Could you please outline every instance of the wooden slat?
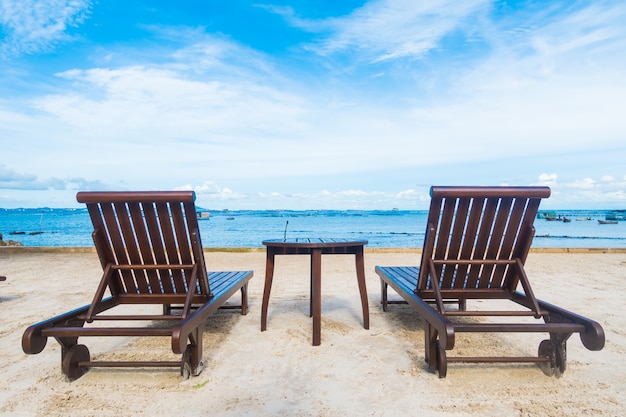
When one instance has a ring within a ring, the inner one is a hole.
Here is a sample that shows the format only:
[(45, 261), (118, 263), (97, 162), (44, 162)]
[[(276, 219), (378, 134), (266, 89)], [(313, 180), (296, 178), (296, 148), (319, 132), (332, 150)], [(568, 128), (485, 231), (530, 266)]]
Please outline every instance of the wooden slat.
[[(150, 203), (144, 202), (142, 205), (144, 214), (145, 222), (150, 240), (151, 244), (151, 249), (153, 253), (155, 262), (158, 264), (168, 264), (168, 260), (166, 254), (156, 209), (154, 203)], [(172, 293), (172, 289), (169, 271), (165, 270), (158, 270), (158, 280), (151, 283), (153, 293)]]
[(102, 314), (90, 318), (86, 316), (78, 316), (77, 318), (81, 320), (85, 320), (90, 319), (94, 321), (162, 321), (171, 321), (175, 320), (178, 321), (182, 318), (178, 315), (122, 315)]
[(516, 244), (516, 248), (514, 252), (514, 257), (520, 259), (524, 265), (525, 264), (534, 235), (534, 221), (537, 215), (541, 200), (538, 198), (534, 198), (529, 200), (523, 221), (523, 224), (520, 228), (520, 235)]
[[(142, 264), (147, 265), (156, 264), (152, 251), (146, 223), (144, 219), (144, 206), (138, 202), (129, 202), (129, 206), (131, 209), (131, 217), (135, 231), (135, 234), (141, 257)], [(145, 281), (140, 286), (143, 293), (152, 293), (159, 286), (158, 271), (153, 269), (147, 269), (143, 276)]]
[[(509, 211), (512, 204), (512, 198), (504, 198), (499, 199), (499, 203), (487, 249), (485, 256), (485, 259), (497, 259), (502, 239), (506, 226), (509, 215)], [(483, 266), (479, 279), (478, 288), (490, 288), (494, 269), (493, 265), (488, 264)]]
[(199, 293), (207, 295), (211, 294), (211, 290), (208, 278), (208, 273), (204, 256), (202, 243), (201, 239), (195, 206), (192, 200), (183, 200), (183, 205), (186, 221), (189, 229), (192, 248), (192, 252), (194, 259), (198, 266), (199, 275), (198, 280), (198, 289)]
[[(513, 259), (518, 258), (524, 265), (527, 258), (532, 242), (534, 235), (534, 219), (536, 218), (540, 202), (540, 198), (531, 198), (528, 202), (519, 230), (519, 234), (515, 243), (511, 258)], [(519, 280), (519, 278), (515, 272), (515, 269), (509, 268), (502, 284), (512, 292), (516, 290)]]
[[(463, 244), (459, 258), (462, 259), (471, 259), (476, 240), (484, 203), (484, 199), (478, 198), (474, 198), (470, 207), (468, 215), (468, 219)], [(468, 286), (469, 270), (469, 265), (459, 265), (456, 270), (457, 276), (459, 283), (455, 288), (465, 288)], [(461, 283), (461, 277), (462, 279), (462, 286)]]
[[(420, 265), (426, 265), (427, 260), (432, 257), (435, 249), (436, 241), (437, 226), (439, 222), (440, 213), (443, 200), (440, 196), (433, 195), (431, 199), (430, 207), (427, 221), (424, 241)], [(428, 270), (427, 268), (420, 269), (420, 273), (417, 285), (416, 290), (426, 289), (430, 285), (429, 281)]]
[[(104, 271), (108, 265), (116, 264), (116, 260), (111, 247), (105, 225), (102, 218), (101, 209), (100, 204), (88, 203), (87, 207), (94, 229), (92, 236), (101, 265)], [(123, 293), (123, 287), (121, 283), (121, 277), (119, 271), (114, 271), (109, 278), (108, 284), (111, 295), (115, 296), (115, 295)]]
[[(519, 197), (514, 200), (508, 220), (504, 236), (502, 240), (498, 257), (500, 259), (511, 259), (514, 244), (519, 232), (521, 223), (526, 207), (528, 199)], [(497, 288), (501, 287), (505, 276), (510, 269), (510, 266), (502, 265), (495, 266), (495, 268), (491, 286)]]
[[(492, 227), (498, 203), (497, 198), (487, 198), (481, 217), (481, 221), (472, 259), (484, 259), (491, 232)], [(468, 280), (467, 287), (472, 288), (477, 288), (479, 285), (479, 278), (482, 272), (482, 266), (478, 265), (469, 267)]]
[[(182, 207), (180, 203), (170, 203), (171, 222), (173, 227), (177, 243), (179, 258), (182, 263), (193, 263), (193, 257), (191, 251), (191, 245), (189, 231), (183, 213)], [(188, 291), (188, 284), (190, 280), (189, 271), (183, 271), (180, 284), (179, 291)], [(197, 291), (196, 287), (191, 291)]]
[[(119, 297), (120, 304), (183, 304), (186, 299), (186, 294), (182, 293), (180, 294), (127, 294)], [(209, 298), (203, 295), (193, 295), (193, 302), (194, 304), (207, 302)]]
[(571, 323), (539, 323), (455, 323), (455, 332), (490, 332), (523, 333), (572, 333), (577, 332), (582, 334), (585, 330), (585, 326), (581, 324)]
[(545, 357), (491, 357), (483, 356), (479, 357), (473, 356), (458, 357), (454, 357), (448, 356), (447, 359), (448, 362), (463, 363), (549, 363), (551, 358)]
[(92, 336), (171, 336), (171, 328), (141, 327), (52, 327), (42, 330), (42, 336), (49, 337), (69, 337)]
[[(179, 258), (178, 249), (175, 237), (175, 232), (172, 224), (170, 220), (170, 216), (169, 205), (165, 202), (156, 202), (159, 223), (161, 227), (161, 231), (164, 245), (169, 264), (177, 264), (181, 263)], [(170, 271), (170, 292), (176, 293), (185, 291), (185, 285), (183, 282), (183, 276), (181, 272), (182, 271)]]
[(375, 268), (379, 276), (383, 277), (392, 281), (402, 288), (405, 293), (414, 294), (417, 278), (419, 274), (419, 268), (414, 266), (395, 266), (381, 267), (379, 266)]
[[(535, 317), (537, 313), (533, 311), (526, 310), (522, 311), (512, 310), (476, 310), (472, 311), (466, 310), (462, 310), (458, 311), (446, 311), (446, 316), (466, 316), (473, 317), (471, 316), (480, 317)], [(545, 311), (540, 311), (538, 314), (541, 316), (545, 316), (549, 315), (549, 312)]]
[[(103, 219), (112, 249), (116, 259), (116, 264), (128, 264), (129, 262), (125, 247), (117, 221), (117, 217), (113, 203), (102, 203), (100, 205)], [(122, 293), (128, 292), (128, 287), (132, 290), (135, 286), (133, 277), (131, 271), (120, 271), (122, 279), (120, 283), (123, 287)]]
[[(433, 255), (435, 259), (444, 259), (447, 255), (449, 240), (449, 236), (456, 207), (456, 199), (445, 199), (443, 202), (443, 207), (437, 228), (437, 236), (434, 253)], [(438, 277), (442, 276), (443, 266), (437, 266), (436, 273)], [(441, 288), (441, 282), (433, 283), (432, 281), (430, 285), (437, 285)], [(433, 278), (431, 275), (431, 281)]]
[(195, 194), (191, 191), (184, 191), (119, 191), (109, 192), (105, 191), (97, 192), (92, 191), (88, 192), (81, 192), (77, 193), (77, 201), (81, 203), (95, 203), (99, 204), (103, 202), (120, 202), (137, 201), (144, 202), (148, 201), (152, 202), (183, 201), (193, 201)]
[[(468, 210), (470, 205), (470, 199), (465, 198), (458, 201), (449, 243), (448, 252), (446, 256), (447, 259), (458, 259), (464, 235)], [(460, 283), (455, 279), (456, 275), (456, 265), (452, 265), (449, 267), (445, 267), (443, 272), (441, 288), (448, 288), (457, 286)], [(460, 279), (461, 286), (464, 280), (465, 279)]]
[(87, 368), (94, 367), (113, 367), (118, 368), (141, 367), (157, 368), (176, 367), (181, 367), (182, 361), (83, 361), (78, 363), (78, 366)]
[[(140, 264), (141, 260), (133, 226), (130, 213), (131, 207), (129, 207), (124, 203), (114, 203), (116, 214), (124, 244), (125, 250), (130, 264)], [(145, 274), (141, 271), (132, 271), (131, 274), (133, 281), (127, 280), (127, 293), (134, 293), (147, 292), (147, 285), (145, 285)]]

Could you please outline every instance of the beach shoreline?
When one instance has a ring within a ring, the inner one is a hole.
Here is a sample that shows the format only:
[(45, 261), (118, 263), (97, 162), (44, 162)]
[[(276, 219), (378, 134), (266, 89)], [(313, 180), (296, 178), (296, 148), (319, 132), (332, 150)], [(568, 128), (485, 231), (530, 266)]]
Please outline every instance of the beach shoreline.
[[(90, 302), (102, 272), (94, 248), (1, 247), (0, 252), (0, 274), (8, 277), (0, 286), (1, 332), (0, 367), (4, 383), (0, 385), (0, 415), (152, 416), (195, 415), (237, 416), (244, 415), (323, 416), (393, 416), (416, 413), (433, 416), (560, 416), (581, 415), (614, 416), (626, 413), (626, 318), (622, 311), (622, 297), (626, 268), (626, 250), (533, 250), (526, 261), (527, 271), (535, 293), (540, 298), (601, 322), (608, 340), (603, 351), (589, 352), (575, 335), (568, 342), (568, 368), (561, 379), (546, 377), (536, 365), (501, 364), (497, 365), (451, 364), (444, 380), (429, 372), (423, 361), (423, 337), (420, 319), (409, 306), (391, 306), (389, 312), (382, 312), (379, 302), (379, 282), (374, 265), (418, 265), (420, 249), (366, 248), (366, 276), (370, 315), (370, 330), (363, 330), (353, 257), (340, 255), (324, 256), (322, 263), (322, 345), (311, 347), (311, 323), (308, 313), (309, 299), (308, 256), (277, 257), (266, 332), (260, 332), (260, 311), (266, 255), (263, 248), (204, 249), (209, 270), (255, 270), (249, 289), (250, 313), (244, 317), (232, 311), (219, 311), (208, 321), (203, 339), (205, 368), (200, 375), (183, 382), (172, 369), (94, 369), (70, 384), (60, 371), (60, 346), (52, 339), (39, 355), (25, 355), (21, 349), (21, 335), (27, 326)], [(96, 339), (87, 341), (93, 357), (168, 354), (168, 341), (133, 338)], [(527, 349), (535, 355), (538, 336), (492, 334), (458, 342), (457, 349), (481, 352), (497, 349)]]
[[(72, 246), (0, 246), (0, 254), (4, 252), (7, 253), (96, 253), (95, 247)], [(572, 248), (550, 247), (542, 247), (538, 248), (531, 248), (529, 253), (538, 253), (551, 254), (566, 253), (579, 254), (602, 253), (626, 254), (626, 248), (612, 247), (576, 247)], [(265, 252), (265, 247), (203, 247), (203, 253), (212, 253), (216, 252), (233, 253)], [(364, 248), (364, 253), (414, 253), (421, 254), (422, 248), (381, 247), (368, 247), (367, 244)]]

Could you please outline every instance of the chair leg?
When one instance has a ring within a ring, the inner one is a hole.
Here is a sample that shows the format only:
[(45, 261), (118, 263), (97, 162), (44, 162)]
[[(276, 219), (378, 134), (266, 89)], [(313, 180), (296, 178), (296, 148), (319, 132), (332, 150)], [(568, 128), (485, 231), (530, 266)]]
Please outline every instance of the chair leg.
[(439, 343), (436, 343), (437, 355), (437, 366), (438, 374), (439, 378), (445, 378), (447, 374), (447, 356), (444, 348), (441, 347)]
[(380, 281), (381, 285), (381, 302), (383, 311), (388, 311), (388, 285), (381, 277)]
[(248, 283), (246, 282), (241, 288), (241, 292), (242, 302), (241, 300), (242, 315), (247, 315), (248, 311), (248, 290), (247, 292)]
[(425, 322), (424, 327), (425, 351), (425, 362), (427, 363), (430, 370), (433, 371), (438, 370), (437, 361), (438, 344), (437, 342), (438, 334), (435, 328), (431, 326), (429, 322)]
[[(558, 378), (566, 371), (567, 353), (566, 344), (568, 339), (571, 337), (572, 333), (550, 333), (550, 341), (553, 345), (555, 358), (555, 366), (554, 375)], [(553, 313), (543, 319), (548, 323), (571, 323), (573, 320), (562, 315), (557, 313)]]
[(555, 346), (556, 350), (556, 366), (555, 375), (558, 379), (566, 370), (567, 354), (566, 344), (567, 340), (571, 335), (571, 333), (566, 335), (555, 333), (551, 334), (551, 339)]
[(196, 376), (200, 374), (203, 368), (203, 342), (202, 338), (203, 332), (203, 326), (199, 326), (190, 336), (190, 342), (191, 350), (190, 354), (191, 372), (192, 376)]

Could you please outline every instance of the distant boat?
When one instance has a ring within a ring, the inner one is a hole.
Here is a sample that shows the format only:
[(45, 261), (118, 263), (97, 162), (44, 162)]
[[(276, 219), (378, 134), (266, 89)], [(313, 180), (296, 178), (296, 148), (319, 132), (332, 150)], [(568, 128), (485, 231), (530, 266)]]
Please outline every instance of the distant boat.
[(611, 221), (615, 221), (624, 220), (624, 215), (625, 211), (623, 210), (615, 210), (605, 216), (606, 220)]
[(545, 212), (540, 212), (537, 214), (537, 218), (539, 218), (551, 221), (552, 220), (557, 220), (557, 217), (556, 212), (550, 211), (543, 211)]
[(233, 217), (227, 217), (226, 220), (235, 220), (235, 218)]
[(585, 217), (582, 217), (576, 218), (576, 221), (590, 221), (591, 219), (591, 217), (589, 216)]
[(210, 212), (206, 211), (198, 211), (197, 214), (197, 218), (200, 219), (209, 219), (210, 217)]
[(600, 220), (599, 218), (598, 223), (601, 224), (618, 224), (618, 221), (614, 220)]
[(571, 222), (571, 219), (564, 216), (562, 218), (563, 222), (567, 223)]

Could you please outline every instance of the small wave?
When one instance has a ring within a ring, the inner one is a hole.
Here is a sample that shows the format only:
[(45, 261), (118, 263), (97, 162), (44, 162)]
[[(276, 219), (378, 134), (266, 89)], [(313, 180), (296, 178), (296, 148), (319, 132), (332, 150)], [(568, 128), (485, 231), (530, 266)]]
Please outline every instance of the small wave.
[(576, 236), (560, 235), (562, 236), (554, 235), (538, 235), (534, 238), (556, 239), (567, 240), (567, 239), (578, 240), (608, 240), (621, 241), (626, 240), (626, 237), (614, 237), (592, 236)]

